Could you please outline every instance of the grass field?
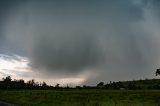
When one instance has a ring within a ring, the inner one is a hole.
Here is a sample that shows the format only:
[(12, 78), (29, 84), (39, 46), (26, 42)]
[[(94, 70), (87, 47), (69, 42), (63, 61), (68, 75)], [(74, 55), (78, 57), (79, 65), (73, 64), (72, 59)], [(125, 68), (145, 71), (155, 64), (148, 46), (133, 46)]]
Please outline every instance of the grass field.
[(2, 100), (11, 102), (21, 104), (25, 106), (160, 106), (160, 90), (116, 90), (90, 89), (91, 90), (84, 89), (80, 90), (76, 89), (70, 89), (68, 90), (0, 90), (0, 99)]

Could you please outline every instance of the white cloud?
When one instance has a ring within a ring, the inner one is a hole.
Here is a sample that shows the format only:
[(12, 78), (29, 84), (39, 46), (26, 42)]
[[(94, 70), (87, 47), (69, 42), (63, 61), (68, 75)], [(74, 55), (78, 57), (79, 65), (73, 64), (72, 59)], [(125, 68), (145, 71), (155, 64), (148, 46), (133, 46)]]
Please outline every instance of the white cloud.
[(44, 81), (48, 83), (48, 84), (55, 85), (57, 83), (58, 83), (65, 86), (67, 84), (72, 85), (76, 85), (80, 84), (85, 81), (85, 78), (81, 77), (64, 78), (43, 78), (43, 79), (39, 77), (38, 78), (38, 74), (39, 74), (41, 73), (37, 73), (31, 70), (33, 69), (28, 65), (30, 61), (29, 60), (28, 58), (16, 55), (12, 55), (0, 54), (0, 77), (3, 78), (1, 77), (11, 76), (13, 80), (14, 79), (21, 79), (21, 78), (27, 81), (27, 80), (34, 79), (37, 81), (41, 81), (40, 82)]
[(22, 75), (23, 77), (23, 73), (25, 76), (25, 74), (33, 72), (32, 71), (31, 69), (28, 65), (29, 61), (26, 57), (22, 57), (17, 55), (8, 55), (0, 54), (0, 65), (1, 63), (0, 68), (0, 72), (2, 76), (5, 76), (9, 75), (15, 77), (19, 77), (19, 75)]

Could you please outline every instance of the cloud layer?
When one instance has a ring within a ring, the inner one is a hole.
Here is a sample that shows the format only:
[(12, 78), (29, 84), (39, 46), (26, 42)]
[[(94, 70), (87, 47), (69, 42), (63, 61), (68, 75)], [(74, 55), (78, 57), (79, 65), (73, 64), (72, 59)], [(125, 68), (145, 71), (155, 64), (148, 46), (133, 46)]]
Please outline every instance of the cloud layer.
[[(1, 1), (6, 6), (1, 8), (0, 15), (6, 18), (0, 18), (0, 22), (3, 23), (0, 27), (1, 33), (0, 37), (3, 42), (0, 48), (1, 52), (6, 53), (7, 51), (15, 53), (18, 55), (26, 56), (30, 61), (29, 66), (31, 66), (34, 71), (42, 73), (42, 77), (57, 77), (68, 78), (74, 76), (85, 76), (86, 83), (91, 84), (101, 80), (103, 81), (116, 80), (124, 80), (140, 78), (153, 77), (153, 70), (158, 67), (159, 63), (160, 44), (158, 40), (160, 31), (158, 29), (160, 25), (159, 16), (159, 0), (140, 0), (134, 1), (128, 0), (120, 1), (116, 0), (114, 1), (110, 0), (106, 1), (62, 1), (64, 2), (47, 0), (43, 1), (31, 1), (29, 0), (24, 2), (16, 1), (17, 3)], [(5, 9), (4, 13), (1, 9)]]

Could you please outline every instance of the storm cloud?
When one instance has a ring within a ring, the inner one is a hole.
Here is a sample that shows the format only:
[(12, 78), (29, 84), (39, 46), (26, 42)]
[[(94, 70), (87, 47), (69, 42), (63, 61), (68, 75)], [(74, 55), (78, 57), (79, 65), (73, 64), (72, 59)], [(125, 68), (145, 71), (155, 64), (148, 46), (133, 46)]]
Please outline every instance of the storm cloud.
[(0, 52), (6, 53), (11, 52), (18, 55), (27, 57), (30, 61), (29, 65), (33, 71), (42, 73), (42, 77), (54, 77), (56, 76), (65, 78), (87, 74), (86, 81), (87, 84), (93, 84), (97, 81), (122, 80), (149, 78), (153, 77), (153, 70), (158, 67), (160, 58), (159, 53), (160, 53), (159, 32), (160, 34), (159, 28), (160, 24), (159, 17), (159, 6), (160, 4), (158, 0), (126, 0), (120, 1), (116, 0), (98, 1), (65, 1), (39, 0), (35, 1), (29, 0), (23, 1), (17, 0), (14, 2), (7, 0), (1, 0), (0, 2), (3, 7), (0, 7), (0, 24), (0, 36), (1, 40)]

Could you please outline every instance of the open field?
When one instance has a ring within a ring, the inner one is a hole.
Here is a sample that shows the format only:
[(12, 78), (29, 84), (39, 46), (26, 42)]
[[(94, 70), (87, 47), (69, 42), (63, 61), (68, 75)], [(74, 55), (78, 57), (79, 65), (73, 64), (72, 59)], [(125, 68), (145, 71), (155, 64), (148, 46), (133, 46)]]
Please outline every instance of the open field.
[(62, 90), (0, 90), (0, 99), (3, 101), (8, 101), (8, 102), (20, 104), (26, 106), (160, 106), (160, 90), (114, 90), (94, 89), (80, 89), (82, 90), (76, 89), (64, 89)]

